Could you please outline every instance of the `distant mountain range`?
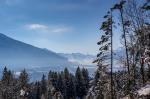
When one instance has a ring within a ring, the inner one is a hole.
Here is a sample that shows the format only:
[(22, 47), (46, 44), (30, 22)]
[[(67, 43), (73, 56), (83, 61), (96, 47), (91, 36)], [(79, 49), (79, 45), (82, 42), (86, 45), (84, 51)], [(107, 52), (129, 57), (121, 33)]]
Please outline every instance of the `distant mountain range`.
[(84, 54), (78, 53), (70, 53), (72, 54), (64, 53), (60, 53), (58, 54), (68, 59), (69, 62), (77, 63), (83, 65), (94, 65), (92, 63), (96, 57), (95, 55)]
[[(25, 68), (28, 70), (28, 71), (32, 80), (39, 80), (39, 78), (43, 75), (41, 74), (45, 74), (49, 72), (49, 70), (56, 71), (62, 71), (66, 66), (70, 71), (70, 72), (74, 73), (77, 67), (79, 66), (82, 68), (87, 68), (91, 76), (93, 74), (96, 68), (95, 64), (92, 63), (93, 61), (96, 57), (96, 55), (83, 54), (79, 53), (70, 53), (72, 54), (64, 53), (57, 53), (44, 48), (39, 48), (22, 42), (17, 40), (15, 40), (1, 33), (0, 34), (0, 71), (1, 73), (4, 66), (6, 66), (10, 69), (16, 72), (17, 76), (21, 70)], [(118, 56), (124, 56), (124, 51), (122, 48), (115, 51), (113, 52), (115, 53), (114, 58), (114, 70), (116, 70), (120, 69), (119, 64), (117, 61), (120, 57)]]
[(83, 67), (84, 64), (84, 67), (90, 68), (89, 70), (92, 72), (95, 67), (91, 64), (95, 56), (91, 55), (86, 55), (79, 53), (66, 54), (62, 53), (56, 53), (52, 51), (48, 50), (44, 48), (39, 48), (22, 42), (17, 40), (15, 40), (1, 33), (0, 34), (0, 64), (1, 70), (6, 66), (10, 69), (17, 72), (16, 74), (19, 74), (19, 71), (25, 68), (27, 69), (32, 76), (37, 75), (41, 75), (44, 73), (48, 73), (49, 70), (57, 71), (61, 71), (62, 70), (66, 67), (72, 72), (75, 72), (76, 67), (79, 66)]
[(39, 48), (22, 42), (20, 41), (15, 40), (3, 34), (0, 34), (0, 66), (4, 66), (22, 68), (35, 67), (39, 67), (44, 66), (42, 67), (49, 66), (65, 66), (74, 65), (74, 64), (68, 61), (68, 59), (54, 52), (44, 49)]

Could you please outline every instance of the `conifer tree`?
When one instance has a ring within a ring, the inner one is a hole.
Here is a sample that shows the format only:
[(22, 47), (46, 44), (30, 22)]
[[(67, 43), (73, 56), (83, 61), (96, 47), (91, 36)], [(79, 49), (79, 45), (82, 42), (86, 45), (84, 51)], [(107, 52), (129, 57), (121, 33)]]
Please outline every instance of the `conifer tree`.
[(86, 93), (87, 93), (89, 86), (89, 77), (88, 70), (84, 68), (82, 68), (83, 81), (86, 87)]
[(47, 90), (47, 85), (45, 75), (43, 74), (41, 82), (41, 94), (45, 95)]
[(2, 78), (2, 81), (5, 86), (5, 84), (8, 85), (9, 81), (9, 74), (7, 68), (8, 67), (4, 67)]
[(63, 77), (59, 72), (58, 74), (57, 85), (56, 90), (60, 91), (63, 95), (64, 93), (64, 89), (63, 91), (64, 88)]
[[(113, 24), (112, 20), (112, 16), (111, 11), (108, 11), (107, 15), (104, 16), (105, 21), (102, 24), (100, 30), (102, 30), (103, 36), (102, 34), (101, 39), (97, 44), (100, 46), (99, 51), (100, 51), (97, 55), (97, 59), (93, 62), (96, 63), (97, 63), (98, 69), (97, 67), (97, 71), (95, 75), (95, 94), (97, 94), (96, 99), (101, 98), (101, 99), (106, 98), (111, 98), (113, 99), (114, 95), (113, 94), (113, 51), (112, 47), (113, 49), (112, 43), (113, 45), (112, 40), (112, 24)], [(111, 64), (110, 70), (111, 72), (110, 78), (108, 73), (109, 68), (109, 64)], [(111, 57), (109, 57), (109, 53), (111, 53)], [(110, 52), (110, 48), (111, 46), (111, 50)], [(108, 62), (111, 61), (111, 63)], [(110, 82), (112, 83), (109, 83)], [(109, 94), (110, 93), (112, 94)]]
[(2, 84), (0, 89), (0, 93), (1, 93), (3, 98), (6, 99), (10, 99), (11, 97), (14, 98), (12, 97), (14, 93), (13, 91), (13, 87), (15, 86), (12, 86), (13, 82), (13, 76), (10, 70), (6, 69), (8, 68), (6, 66), (3, 71), (2, 80), (1, 79), (2, 83), (0, 84)]
[(36, 96), (35, 94), (36, 99), (40, 99), (40, 94), (41, 96), (40, 91), (40, 83), (38, 82), (35, 83), (36, 91)]
[(70, 76), (69, 81), (69, 88), (68, 93), (69, 91), (69, 96), (71, 99), (75, 99), (76, 95), (75, 88), (75, 78), (71, 73), (70, 75), (69, 78)]
[(77, 97), (79, 97), (80, 99), (84, 99), (83, 98), (86, 94), (86, 86), (84, 86), (83, 76), (79, 67), (78, 67), (75, 74), (75, 79), (76, 93)]
[(19, 86), (20, 88), (27, 87), (29, 79), (28, 76), (28, 74), (24, 68), (23, 72), (22, 70), (19, 77)]
[(65, 68), (64, 71), (64, 79), (63, 77), (64, 81), (64, 97), (65, 99), (69, 99), (69, 95), (68, 97), (69, 91), (69, 86), (70, 88), (69, 83), (69, 72), (67, 68)]
[(67, 99), (74, 98), (75, 96), (75, 92), (74, 83), (72, 79), (73, 79), (72, 75), (70, 74), (67, 68), (65, 68), (64, 71), (63, 84), (64, 82), (64, 98)]

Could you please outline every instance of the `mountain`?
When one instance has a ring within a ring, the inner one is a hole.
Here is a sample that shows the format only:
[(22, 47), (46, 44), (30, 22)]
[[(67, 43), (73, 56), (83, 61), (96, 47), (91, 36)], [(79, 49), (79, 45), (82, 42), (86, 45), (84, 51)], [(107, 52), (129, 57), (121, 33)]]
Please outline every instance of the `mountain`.
[(85, 54), (77, 53), (70, 53), (72, 54), (64, 53), (57, 53), (60, 55), (68, 59), (68, 61), (80, 64), (81, 65), (94, 65), (92, 64), (93, 60), (97, 57), (94, 55)]
[[(72, 62), (73, 63), (79, 64), (80, 67), (84, 67), (88, 69), (89, 72), (93, 74), (96, 68), (96, 64), (94, 64), (92, 63), (95, 58), (96, 60), (96, 55), (92, 55), (79, 53), (69, 53), (71, 54), (67, 53), (57, 53), (60, 55), (68, 59), (68, 61)], [(114, 71), (122, 70), (124, 68), (120, 67), (123, 65), (120, 63), (120, 59), (124, 57), (125, 55), (125, 51), (123, 47), (121, 47), (119, 48), (115, 50), (114, 49), (114, 53), (113, 58), (114, 56), (113, 65), (114, 65), (113, 70)], [(111, 56), (110, 54), (109, 56)]]
[(46, 74), (50, 71), (48, 70), (57, 71), (62, 71), (66, 67), (68, 68), (70, 72), (74, 73), (78, 65), (79, 66), (87, 68), (88, 68), (89, 72), (93, 73), (94, 71), (93, 69), (95, 68), (92, 63), (92, 62), (95, 57), (95, 56), (90, 55), (86, 55), (79, 53), (66, 54), (60, 53), (56, 53), (49, 50), (36, 47), (29, 44), (27, 44), (17, 40), (15, 40), (1, 33), (0, 34), (0, 71), (0, 75), (2, 74), (2, 70), (6, 65), (9, 69), (13, 70), (16, 75), (19, 75), (20, 71), (25, 68), (29, 74), (31, 79), (31, 81), (39, 80), (42, 76), (44, 74)]
[(0, 66), (6, 66), (10, 68), (20, 69), (21, 68), (29, 68), (42, 67), (46, 67), (51, 66), (49, 67), (60, 66), (64, 66), (62, 67), (73, 65), (71, 62), (69, 62), (67, 58), (61, 56), (54, 52), (44, 49), (39, 48), (22, 42), (20, 41), (15, 40), (5, 35), (0, 33)]
[[(78, 65), (82, 68), (83, 67), (87, 68), (90, 73), (93, 74), (96, 68), (96, 64), (91, 63), (94, 62), (92, 61), (96, 59), (96, 55), (85, 54), (79, 53), (69, 53), (71, 54), (67, 53), (58, 53), (59, 55), (68, 59), (68, 61), (73, 63), (80, 64)], [(115, 50), (114, 49), (114, 53), (113, 58), (114, 56), (113, 65), (114, 65), (113, 70), (114, 71), (122, 70), (123, 68), (121, 67), (122, 65), (120, 62), (121, 57), (124, 57), (125, 56), (125, 52), (124, 48), (121, 47), (119, 48)], [(111, 56), (110, 54), (109, 56)], [(110, 60), (110, 57), (109, 58)]]
[[(62, 71), (66, 67), (68, 68), (70, 72), (74, 73), (77, 67), (78, 66), (87, 68), (91, 76), (94, 72), (96, 68), (96, 64), (92, 64), (93, 60), (97, 57), (94, 55), (85, 54), (77, 53), (70, 53), (72, 54), (66, 53), (56, 53), (47, 49), (44, 49), (33, 46), (29, 44), (27, 44), (17, 40), (15, 40), (1, 33), (0, 34), (0, 71), (2, 74), (2, 69), (6, 66), (10, 69), (17, 73), (15, 74), (18, 75), (22, 69), (26, 68), (32, 80), (39, 80), (42, 76), (42, 74), (46, 74), (50, 71), (48, 70), (57, 71)], [(120, 64), (118, 64), (117, 60), (121, 59), (120, 58), (119, 56), (124, 56), (124, 52), (123, 49), (119, 49), (114, 52), (115, 53), (114, 58), (114, 64), (116, 68), (115, 70), (121, 69), (120, 68)]]

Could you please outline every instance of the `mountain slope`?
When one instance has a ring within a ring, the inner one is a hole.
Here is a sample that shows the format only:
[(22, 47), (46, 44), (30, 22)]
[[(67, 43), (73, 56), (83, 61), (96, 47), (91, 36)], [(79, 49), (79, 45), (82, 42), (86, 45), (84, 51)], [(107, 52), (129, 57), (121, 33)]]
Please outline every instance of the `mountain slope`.
[(0, 66), (5, 66), (22, 68), (23, 66), (25, 68), (29, 67), (48, 66), (64, 66), (71, 65), (70, 61), (69, 63), (67, 59), (51, 51), (44, 49), (39, 48), (19, 41), (13, 39), (5, 35), (0, 33)]

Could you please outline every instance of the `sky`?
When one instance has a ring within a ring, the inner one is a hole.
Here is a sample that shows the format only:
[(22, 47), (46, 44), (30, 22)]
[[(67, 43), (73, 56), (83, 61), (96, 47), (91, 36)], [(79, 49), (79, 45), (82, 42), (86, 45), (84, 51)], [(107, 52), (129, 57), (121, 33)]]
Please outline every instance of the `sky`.
[[(59, 53), (77, 53), (92, 54), (96, 54), (98, 50), (97, 42), (100, 38), (100, 33), (99, 29), (102, 21), (103, 21), (103, 17), (111, 6), (117, 1), (115, 0), (0, 0), (0, 33), (2, 33), (17, 40), (36, 46), (42, 48), (46, 48), (52, 51)], [(121, 46), (120, 45), (119, 40), (116, 40), (120, 37), (118, 34), (114, 34), (114, 40), (115, 38), (114, 45), (115, 43), (114, 49), (116, 49)]]

